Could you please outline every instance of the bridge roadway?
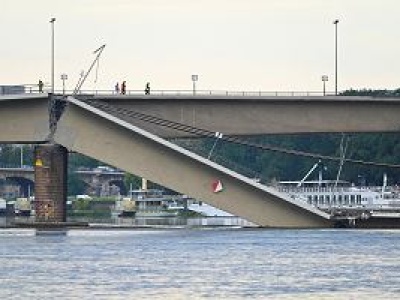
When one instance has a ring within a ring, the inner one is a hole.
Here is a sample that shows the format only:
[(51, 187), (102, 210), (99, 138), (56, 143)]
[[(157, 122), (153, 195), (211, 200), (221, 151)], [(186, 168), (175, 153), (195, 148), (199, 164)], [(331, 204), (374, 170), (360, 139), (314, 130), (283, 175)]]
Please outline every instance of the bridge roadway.
[(221, 96), (215, 95), (187, 96), (125, 96), (117, 95), (103, 96), (99, 95), (91, 97), (79, 96), (83, 100), (88, 99), (105, 102), (124, 111), (124, 119), (130, 123), (164, 138), (171, 137), (187, 136), (188, 133), (173, 130), (142, 121), (137, 117), (128, 117), (126, 113), (133, 112), (155, 117), (214, 132), (220, 132), (227, 135), (252, 135), (267, 134), (349, 132), (397, 132), (400, 128), (398, 118), (400, 111), (400, 98), (385, 98), (338, 96), (244, 96)]
[[(79, 95), (80, 100), (68, 97), (68, 104), (59, 121), (55, 132), (49, 129), (58, 117), (48, 113), (53, 110), (54, 99), (45, 95), (31, 96), (0, 96), (0, 142), (12, 142), (41, 143), (50, 141), (63, 145), (70, 150), (90, 156), (127, 171), (149, 179), (247, 219), (262, 226), (285, 227), (325, 227), (332, 226), (332, 222), (327, 215), (306, 204), (296, 204), (288, 197), (165, 141), (161, 137), (181, 136), (181, 133), (149, 124), (138, 119), (132, 112), (137, 112), (140, 116), (161, 118), (212, 131), (235, 135), (249, 135), (271, 133), (340, 132), (394, 132), (399, 130), (400, 125), (397, 119), (400, 111), (400, 99), (353, 97), (272, 97), (181, 96), (115, 96), (99, 97)], [(112, 115), (105, 109), (99, 109), (98, 100), (120, 109), (117, 114)], [(222, 192), (214, 193), (210, 187), (215, 180), (220, 180), (225, 188)], [(88, 106), (88, 101), (97, 101)]]
[[(226, 96), (210, 95), (188, 96), (169, 96), (137, 95), (133, 96), (111, 95), (106, 96), (78, 95), (79, 99), (86, 100), (102, 101), (120, 109), (126, 116), (119, 116), (131, 124), (164, 138), (188, 136), (188, 133), (156, 125), (131, 116), (133, 112), (141, 114), (145, 117), (150, 116), (214, 132), (220, 132), (226, 135), (244, 135), (330, 132), (398, 132), (400, 128), (398, 117), (400, 113), (400, 98), (362, 97), (340, 96), (280, 96), (276, 97), (268, 96)], [(0, 141), (14, 143), (42, 143), (49, 140), (49, 103), (53, 102), (48, 94), (0, 95)]]
[(50, 97), (46, 94), (19, 94), (17, 95), (8, 95), (0, 96), (0, 142), (3, 143), (42, 143), (48, 140), (49, 132), (49, 105)]

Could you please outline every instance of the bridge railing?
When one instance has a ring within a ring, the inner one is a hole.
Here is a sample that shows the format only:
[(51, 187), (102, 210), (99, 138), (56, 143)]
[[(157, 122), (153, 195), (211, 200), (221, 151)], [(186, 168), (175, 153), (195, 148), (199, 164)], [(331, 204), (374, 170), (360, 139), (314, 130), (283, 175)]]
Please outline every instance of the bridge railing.
[[(157, 96), (245, 96), (249, 97), (280, 96), (322, 96), (324, 95), (322, 91), (266, 91), (258, 90), (260, 91), (228, 90), (195, 90), (197, 91), (190, 90), (168, 89), (161, 89), (157, 90), (151, 90), (150, 95)], [(136, 96), (145, 95), (145, 90), (127, 90), (123, 95), (113, 90), (107, 89), (97, 89), (95, 90), (81, 90), (78, 94), (87, 95), (101, 95)], [(5, 89), (0, 90), (0, 95), (15, 94), (39, 94), (39, 89), (37, 84), (27, 84), (25, 85), (18, 85), (14, 87), (8, 87)], [(56, 89), (55, 94), (65, 94), (69, 95), (73, 94), (73, 90), (62, 90)], [(43, 90), (44, 93), (50, 93), (50, 87), (45, 86)], [(334, 95), (334, 92), (326, 92), (326, 95)]]
[[(195, 92), (192, 90), (166, 90), (151, 90), (150, 95), (161, 96), (246, 96), (250, 97), (277, 96), (323, 96), (323, 92), (317, 91), (239, 91), (217, 90), (196, 90)], [(120, 93), (110, 90), (82, 90), (80, 94), (108, 95), (119, 95), (124, 96)], [(145, 92), (142, 90), (127, 90), (124, 95), (131, 96), (145, 95)], [(326, 95), (333, 95), (334, 91), (329, 93), (326, 93)]]

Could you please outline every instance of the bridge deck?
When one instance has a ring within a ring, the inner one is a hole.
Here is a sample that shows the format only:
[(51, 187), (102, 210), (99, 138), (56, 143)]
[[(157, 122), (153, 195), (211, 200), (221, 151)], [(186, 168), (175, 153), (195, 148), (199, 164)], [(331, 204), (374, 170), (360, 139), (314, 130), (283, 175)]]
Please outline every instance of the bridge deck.
[(36, 95), (32, 94), (23, 94), (21, 95), (10, 95), (0, 96), (0, 141), (3, 143), (43, 143), (48, 139), (49, 131), (49, 96), (46, 94), (40, 94)]
[(400, 114), (400, 98), (387, 98), (335, 96), (229, 96), (207, 95), (192, 96), (188, 95), (170, 95), (166, 96), (152, 95), (137, 95), (133, 96), (123, 95), (107, 95), (87, 96), (79, 95), (79, 99), (86, 100), (102, 101), (127, 112), (125, 117), (127, 121), (137, 126), (162, 137), (175, 137), (186, 136), (190, 134), (146, 122), (136, 118), (129, 118), (128, 113), (132, 112), (171, 121), (214, 132), (221, 132), (227, 135), (249, 135), (266, 134), (328, 132), (395, 132), (400, 130), (400, 124), (397, 119)]

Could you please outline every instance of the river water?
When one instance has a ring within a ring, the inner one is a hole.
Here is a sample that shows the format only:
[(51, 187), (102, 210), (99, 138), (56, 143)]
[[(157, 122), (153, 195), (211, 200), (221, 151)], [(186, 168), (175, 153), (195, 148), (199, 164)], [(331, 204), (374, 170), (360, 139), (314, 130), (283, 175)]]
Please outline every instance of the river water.
[(228, 228), (204, 228), (192, 229), (185, 228), (165, 229), (111, 229), (71, 230), (63, 234), (50, 235), (42, 232), (37, 235), (33, 229), (0, 229), (0, 299), (198, 299), (400, 299), (400, 230), (280, 230)]

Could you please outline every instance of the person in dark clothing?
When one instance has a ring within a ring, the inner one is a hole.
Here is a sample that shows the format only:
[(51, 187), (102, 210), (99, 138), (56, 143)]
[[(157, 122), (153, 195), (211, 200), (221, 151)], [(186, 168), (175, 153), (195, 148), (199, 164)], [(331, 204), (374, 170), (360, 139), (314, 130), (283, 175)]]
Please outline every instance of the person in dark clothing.
[(126, 81), (123, 81), (121, 85), (121, 94), (125, 95), (126, 93)]
[(145, 95), (150, 95), (150, 84), (148, 81), (145, 88)]
[(114, 89), (115, 89), (115, 94), (119, 94), (120, 92), (120, 90), (119, 83), (117, 82)]
[(43, 93), (43, 88), (44, 84), (42, 80), (39, 80), (38, 86), (39, 92), (39, 93)]

